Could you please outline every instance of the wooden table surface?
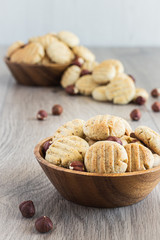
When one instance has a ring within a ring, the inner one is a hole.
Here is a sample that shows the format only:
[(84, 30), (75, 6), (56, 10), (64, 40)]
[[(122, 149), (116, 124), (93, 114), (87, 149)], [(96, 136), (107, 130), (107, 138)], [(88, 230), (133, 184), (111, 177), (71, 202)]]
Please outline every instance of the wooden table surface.
[[(73, 97), (67, 96), (62, 89), (54, 88), (26, 87), (17, 85), (7, 68), (3, 62), (3, 57), (6, 51), (6, 47), (0, 47), (0, 137), (1, 141), (0, 158), (0, 240), (38, 240), (45, 239), (68, 240), (94, 240), (98, 239), (117, 240), (156, 240), (160, 239), (160, 183), (147, 198), (138, 204), (127, 207), (112, 209), (99, 209), (80, 206), (63, 199), (51, 184), (38, 164), (34, 157), (33, 152), (34, 147), (38, 141), (53, 134), (57, 127), (66, 122), (75, 118), (81, 118), (85, 120), (97, 114), (111, 114), (123, 117), (132, 125), (133, 129), (137, 126), (142, 124), (150, 127), (159, 132), (160, 132), (160, 114), (151, 112), (151, 105), (155, 100), (151, 97), (146, 105), (139, 107), (142, 113), (142, 119), (138, 122), (131, 122), (129, 117), (130, 111), (136, 107), (132, 104), (125, 106), (119, 106), (106, 103), (97, 102), (88, 97), (79, 96)], [(146, 88), (149, 92), (156, 87), (160, 87), (160, 48), (93, 48), (99, 62), (107, 58), (119, 58), (124, 64), (126, 72), (135, 75), (137, 86)], [(54, 227), (53, 231), (44, 235), (37, 233), (34, 227), (34, 223), (37, 217), (42, 215), (47, 215), (52, 219)], [(45, 109), (49, 112), (54, 104), (61, 104), (65, 110), (61, 116), (49, 116), (45, 122), (37, 121), (35, 117), (38, 110)], [(18, 209), (19, 203), (29, 199), (33, 200), (36, 207), (36, 215), (31, 219), (26, 219), (22, 217)]]

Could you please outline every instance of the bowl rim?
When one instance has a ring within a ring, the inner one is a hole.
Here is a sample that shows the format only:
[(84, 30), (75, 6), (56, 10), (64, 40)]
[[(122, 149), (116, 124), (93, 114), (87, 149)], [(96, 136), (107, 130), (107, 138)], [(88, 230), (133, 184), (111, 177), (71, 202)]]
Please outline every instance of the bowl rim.
[(149, 173), (152, 173), (160, 170), (160, 165), (156, 167), (146, 170), (137, 171), (133, 172), (117, 173), (110, 173), (106, 174), (96, 173), (84, 172), (73, 170), (58, 166), (48, 162), (41, 156), (40, 151), (40, 147), (47, 141), (51, 140), (52, 137), (48, 137), (42, 140), (35, 146), (34, 150), (34, 154), (38, 162), (46, 166), (47, 167), (51, 168), (58, 171), (69, 173), (77, 175), (81, 175), (91, 177), (95, 176), (96, 177), (123, 177), (136, 176)]

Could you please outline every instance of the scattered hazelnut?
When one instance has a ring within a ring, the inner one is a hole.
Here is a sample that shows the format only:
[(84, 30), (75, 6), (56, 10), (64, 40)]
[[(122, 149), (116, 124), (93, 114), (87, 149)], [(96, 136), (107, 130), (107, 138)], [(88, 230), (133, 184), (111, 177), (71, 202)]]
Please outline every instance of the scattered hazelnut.
[(109, 136), (109, 138), (108, 136), (106, 140), (109, 141), (114, 141), (120, 144), (121, 145), (123, 145), (121, 140), (117, 137), (113, 136)]
[(52, 114), (55, 115), (61, 115), (63, 111), (63, 110), (62, 106), (57, 104), (58, 105), (54, 105), (52, 108)]
[(136, 138), (136, 136), (134, 132), (131, 132), (130, 135), (130, 137), (135, 138)]
[(155, 98), (159, 96), (160, 96), (160, 89), (155, 88), (155, 90), (154, 88), (151, 92), (152, 97), (156, 97)]
[(83, 69), (80, 74), (80, 78), (81, 77), (85, 75), (89, 75), (93, 73), (92, 72), (86, 69)]
[(52, 141), (46, 141), (43, 145), (43, 146), (42, 150), (45, 156), (46, 152), (51, 144), (52, 144)]
[(141, 117), (141, 113), (139, 109), (134, 109), (130, 114), (131, 119), (135, 121), (138, 121)]
[(152, 110), (155, 112), (160, 112), (160, 102), (154, 102), (152, 106)]
[(66, 87), (65, 89), (66, 93), (69, 93), (67, 94), (74, 96), (72, 95), (77, 95), (78, 93), (78, 89), (74, 86), (76, 85), (70, 85)]
[(79, 57), (74, 57), (76, 58), (72, 61), (71, 65), (75, 65), (79, 67), (81, 67), (82, 66), (84, 62), (83, 58)]
[(140, 96), (139, 96), (135, 99), (135, 103), (139, 105), (141, 105), (145, 104), (146, 100), (144, 97)]
[(85, 168), (83, 162), (79, 161), (73, 161), (75, 162), (71, 162), (69, 166), (69, 170), (70, 169), (78, 171), (85, 171)]
[(132, 75), (128, 74), (128, 76), (134, 81), (132, 82), (136, 82), (136, 81), (134, 77)]
[(41, 216), (43, 217), (38, 218), (35, 223), (35, 227), (38, 232), (42, 233), (46, 233), (53, 229), (53, 224), (50, 218), (46, 216)]
[(38, 111), (37, 115), (37, 119), (40, 120), (45, 120), (48, 116), (47, 112), (45, 110), (41, 110), (39, 111)]
[(34, 216), (35, 212), (35, 208), (33, 202), (30, 200), (22, 202), (19, 206), (19, 208), (21, 212), (23, 217), (28, 218), (30, 218)]

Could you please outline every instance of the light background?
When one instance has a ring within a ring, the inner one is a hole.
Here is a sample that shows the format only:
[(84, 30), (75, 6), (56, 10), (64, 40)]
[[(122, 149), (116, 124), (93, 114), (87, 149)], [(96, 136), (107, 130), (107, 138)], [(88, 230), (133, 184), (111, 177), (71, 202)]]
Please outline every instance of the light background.
[(26, 41), (29, 37), (43, 34), (49, 32), (56, 32), (62, 30), (69, 30), (74, 32), (81, 38), (81, 43), (90, 46), (160, 46), (160, 0), (0, 0), (0, 44), (9, 44), (17, 40), (22, 40)]

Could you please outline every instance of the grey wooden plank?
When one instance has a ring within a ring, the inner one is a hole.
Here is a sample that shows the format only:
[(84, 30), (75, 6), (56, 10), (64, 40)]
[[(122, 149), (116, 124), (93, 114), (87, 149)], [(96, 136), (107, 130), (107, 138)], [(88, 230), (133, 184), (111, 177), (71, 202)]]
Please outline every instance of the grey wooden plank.
[[(35, 88), (19, 86), (15, 84), (4, 66), (4, 81), (8, 79), (9, 87), (5, 95), (3, 103), (3, 111), (1, 112), (0, 131), (1, 144), (0, 159), (0, 229), (0, 239), (24, 240), (51, 239), (61, 240), (105, 239), (118, 240), (120, 239), (155, 240), (159, 239), (160, 231), (160, 215), (159, 211), (160, 193), (160, 185), (158, 185), (150, 195), (143, 201), (135, 205), (129, 207), (113, 209), (97, 209), (80, 206), (69, 202), (63, 199), (57, 192), (48, 180), (33, 156), (33, 149), (35, 144), (40, 140), (53, 134), (57, 127), (66, 122), (74, 118), (81, 118), (85, 120), (97, 114), (103, 114), (107, 113), (121, 116), (128, 120), (134, 129), (138, 125), (145, 124), (156, 130), (159, 128), (159, 115), (151, 112), (149, 107), (154, 99), (150, 99), (146, 106), (140, 107), (142, 114), (142, 119), (138, 122), (131, 122), (129, 118), (130, 111), (135, 107), (133, 104), (125, 106), (119, 106), (93, 101), (91, 98), (82, 96), (74, 97), (67, 96), (62, 89), (44, 88)], [(137, 82), (137, 86), (145, 86), (149, 91), (152, 86), (151, 76), (154, 80), (154, 86), (159, 85), (158, 70), (158, 57), (160, 53), (160, 49), (141, 49), (133, 48), (129, 49), (113, 48), (109, 49), (93, 49), (96, 54), (99, 61), (107, 58), (119, 58), (124, 62), (127, 72), (135, 75)], [(53, 221), (54, 227), (54, 232), (45, 235), (41, 235), (36, 232), (34, 228), (34, 222), (37, 217), (43, 215), (49, 215)], [(30, 220), (22, 218), (19, 212), (18, 207), (19, 203), (27, 199), (32, 199), (35, 203), (37, 212), (35, 217)], [(35, 120), (36, 112), (41, 108), (51, 112), (51, 107), (56, 103), (61, 104), (65, 110), (61, 116), (49, 116), (48, 120), (41, 122)], [(0, 79), (3, 77), (0, 72)]]

